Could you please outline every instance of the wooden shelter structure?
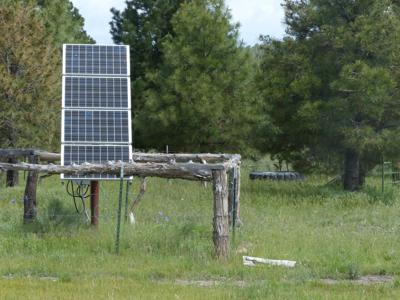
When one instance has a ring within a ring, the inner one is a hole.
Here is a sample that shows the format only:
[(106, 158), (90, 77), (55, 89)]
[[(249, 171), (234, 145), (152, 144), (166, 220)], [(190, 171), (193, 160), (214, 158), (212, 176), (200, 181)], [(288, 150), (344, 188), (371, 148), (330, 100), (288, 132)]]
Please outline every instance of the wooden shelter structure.
[(212, 182), (214, 202), (213, 235), (216, 257), (221, 258), (227, 258), (229, 253), (229, 223), (236, 227), (240, 222), (240, 170), (241, 156), (236, 154), (172, 154), (150, 153), (133, 153), (131, 163), (116, 162), (109, 162), (105, 164), (93, 164), (87, 163), (79, 165), (72, 165), (64, 166), (52, 164), (40, 164), (41, 161), (56, 161), (60, 159), (60, 154), (37, 150), (5, 149), (0, 151), (0, 158), (28, 158), (28, 163), (23, 162), (17, 163), (0, 163), (0, 171), (28, 171), (24, 200), (24, 223), (35, 219), (37, 202), (36, 191), (39, 173), (56, 174), (66, 174), (81, 175), (97, 173), (112, 174), (118, 176), (123, 168), (123, 176), (156, 177), (174, 179), (181, 179), (195, 181)]

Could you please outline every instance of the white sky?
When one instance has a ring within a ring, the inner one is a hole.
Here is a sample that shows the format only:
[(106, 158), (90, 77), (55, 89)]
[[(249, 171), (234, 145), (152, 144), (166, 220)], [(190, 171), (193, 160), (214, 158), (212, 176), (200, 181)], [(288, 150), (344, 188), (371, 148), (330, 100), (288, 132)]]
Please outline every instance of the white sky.
[[(284, 34), (284, 26), (282, 25), (283, 17), (283, 10), (280, 4), (283, 0), (226, 0), (226, 3), (231, 9), (234, 21), (241, 23), (241, 36), (247, 45), (252, 45), (256, 43), (260, 34), (267, 35), (277, 38), (281, 38)], [(125, 6), (125, 0), (71, 0), (75, 7), (79, 9), (80, 13), (85, 19), (85, 30), (100, 44), (108, 44), (112, 43), (109, 23), (112, 17), (110, 10), (113, 6), (119, 10), (123, 10)]]

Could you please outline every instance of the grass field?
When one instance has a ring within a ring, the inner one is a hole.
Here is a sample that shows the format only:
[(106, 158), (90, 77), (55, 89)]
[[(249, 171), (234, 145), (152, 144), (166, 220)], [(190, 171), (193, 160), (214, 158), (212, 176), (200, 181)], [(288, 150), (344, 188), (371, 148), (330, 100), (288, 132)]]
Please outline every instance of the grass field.
[[(101, 183), (101, 217), (99, 231), (88, 227), (83, 216), (75, 213), (72, 203), (58, 177), (47, 178), (38, 186), (39, 221), (29, 226), (22, 226), (22, 206), (23, 185), (9, 189), (0, 188), (0, 299), (400, 299), (400, 194), (398, 188), (388, 187), (383, 195), (380, 191), (378, 179), (369, 178), (365, 190), (358, 193), (346, 193), (337, 188), (323, 185), (329, 180), (324, 176), (314, 176), (301, 183), (250, 182), (247, 177), (249, 167), (244, 166), (242, 173), (241, 210), (243, 225), (236, 233), (231, 245), (231, 256), (227, 262), (218, 262), (213, 258), (212, 231), (212, 193), (210, 184), (206, 189), (198, 183), (149, 179), (147, 191), (136, 216), (137, 222), (134, 226), (125, 223), (122, 228), (121, 253), (116, 256), (114, 249), (118, 192), (118, 183)], [(296, 260), (299, 265), (294, 269), (266, 266), (248, 267), (242, 266), (242, 254), (270, 258)], [(368, 275), (377, 275), (391, 280), (375, 284), (356, 280)]]

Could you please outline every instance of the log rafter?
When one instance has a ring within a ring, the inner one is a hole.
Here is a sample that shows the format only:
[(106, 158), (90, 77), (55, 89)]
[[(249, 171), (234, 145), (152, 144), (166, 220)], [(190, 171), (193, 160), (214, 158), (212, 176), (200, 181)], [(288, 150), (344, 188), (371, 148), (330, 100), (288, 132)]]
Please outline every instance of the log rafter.
[(133, 162), (129, 163), (121, 162), (111, 162), (104, 164), (94, 164), (86, 163), (79, 165), (71, 165), (65, 166), (50, 164), (46, 165), (25, 163), (0, 163), (0, 170), (4, 171), (8, 170), (29, 171), (42, 172), (50, 174), (66, 174), (71, 175), (100, 174), (98, 173), (118, 175), (123, 167), (125, 176), (134, 176), (155, 177), (177, 179), (182, 179), (196, 181), (212, 181), (212, 170), (224, 170), (231, 167), (232, 163), (228, 162), (224, 164), (214, 164), (206, 165), (198, 163), (139, 163)]

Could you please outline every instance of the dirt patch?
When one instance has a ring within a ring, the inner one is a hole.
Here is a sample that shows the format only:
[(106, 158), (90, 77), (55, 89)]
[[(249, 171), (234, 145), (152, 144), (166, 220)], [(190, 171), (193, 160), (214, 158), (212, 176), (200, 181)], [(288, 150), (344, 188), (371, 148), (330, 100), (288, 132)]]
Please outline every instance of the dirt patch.
[(393, 276), (385, 275), (366, 275), (354, 280), (342, 280), (330, 279), (330, 278), (319, 280), (319, 282), (330, 285), (345, 283), (359, 284), (364, 285), (370, 285), (377, 284), (390, 283), (394, 281), (394, 277)]

